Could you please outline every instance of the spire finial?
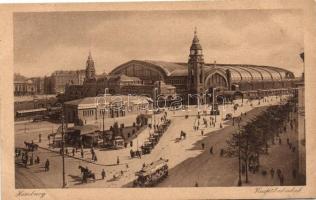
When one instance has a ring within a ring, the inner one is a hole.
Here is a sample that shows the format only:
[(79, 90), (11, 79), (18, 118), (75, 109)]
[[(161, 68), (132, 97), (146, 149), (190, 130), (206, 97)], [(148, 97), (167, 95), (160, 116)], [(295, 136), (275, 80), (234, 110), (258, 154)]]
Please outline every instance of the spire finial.
[(92, 59), (92, 56), (90, 48), (89, 51), (88, 59)]
[(195, 25), (194, 34), (195, 35), (197, 35), (197, 27)]

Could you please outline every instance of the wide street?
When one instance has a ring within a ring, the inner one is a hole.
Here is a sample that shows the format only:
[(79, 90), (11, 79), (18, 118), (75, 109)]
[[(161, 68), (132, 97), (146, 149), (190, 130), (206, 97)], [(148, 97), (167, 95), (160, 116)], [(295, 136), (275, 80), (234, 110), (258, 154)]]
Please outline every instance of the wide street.
[[(238, 177), (237, 158), (223, 158), (219, 156), (219, 149), (225, 147), (226, 141), (235, 130), (231, 121), (222, 122), (221, 118), (230, 112), (234, 116), (238, 116), (242, 113), (248, 112), (243, 118), (243, 123), (259, 114), (271, 104), (276, 104), (280, 101), (274, 97), (269, 97), (269, 102), (260, 102), (260, 106), (257, 100), (252, 102), (253, 106), (245, 100), (243, 106), (241, 106), (234, 112), (233, 105), (221, 106), (220, 109), (223, 114), (217, 116), (217, 121), (215, 127), (204, 126), (202, 122), (203, 117), (207, 119), (209, 124), (211, 116), (201, 116), (200, 123), (200, 128), (197, 132), (193, 130), (193, 126), (197, 124), (197, 108), (190, 106), (188, 111), (168, 111), (168, 118), (171, 119), (171, 124), (151, 153), (138, 158), (131, 159), (129, 153), (130, 149), (136, 150), (149, 135), (149, 128), (145, 129), (133, 142), (133, 147), (128, 146), (127, 148), (119, 150), (96, 150), (96, 154), (99, 160), (95, 163), (91, 162), (91, 155), (89, 149), (85, 150), (84, 160), (80, 159), (80, 152), (76, 153), (74, 157), (70, 156), (65, 158), (65, 163), (67, 187), (130, 187), (132, 182), (135, 178), (135, 172), (141, 169), (143, 163), (150, 163), (162, 157), (163, 158), (169, 159), (168, 165), (170, 170), (169, 177), (158, 186), (164, 187), (177, 186), (177, 187), (192, 186), (197, 182), (201, 186), (235, 186)], [(16, 166), (16, 188), (50, 188), (62, 186), (62, 166), (61, 157), (58, 153), (58, 149), (52, 149), (48, 148), (47, 134), (57, 129), (58, 125), (45, 122), (38, 122), (38, 123), (16, 124), (15, 142), (17, 146), (22, 145), (25, 140), (29, 141), (33, 139), (37, 144), (38, 138), (38, 133), (42, 133), (43, 141), (39, 144), (41, 148), (33, 154), (40, 157), (41, 163), (31, 166), (26, 169), (18, 164)], [(261, 158), (261, 162), (262, 166), (267, 168), (271, 167), (289, 169), (295, 164), (297, 157), (292, 154), (285, 145), (276, 145), (271, 148), (270, 154)], [(78, 165), (86, 166), (96, 174), (96, 182), (90, 181), (86, 184), (81, 184), (81, 176)], [(277, 180), (270, 180), (269, 176), (263, 178), (260, 174), (250, 175), (250, 185), (278, 185)], [(123, 118), (117, 118), (116, 121), (123, 122), (127, 125), (131, 125), (135, 119), (136, 115), (130, 115)], [(50, 171), (45, 172), (43, 166), (46, 159), (50, 160)], [(185, 140), (178, 141), (181, 129), (188, 134)], [(293, 131), (288, 134), (291, 140), (296, 141), (296, 135)], [(113, 119), (106, 119), (106, 128), (114, 123)], [(101, 180), (101, 171), (103, 168), (106, 172), (106, 176), (105, 180)], [(214, 155), (210, 155), (208, 150), (211, 145), (214, 149)], [(293, 180), (286, 180), (286, 184), (295, 184)], [(206, 149), (202, 150), (201, 145), (202, 141), (206, 145)], [(115, 180), (113, 179), (113, 175), (120, 176), (120, 178)], [(288, 158), (289, 159), (278, 160), (280, 156)], [(118, 156), (120, 161), (119, 165), (116, 164)], [(183, 118), (186, 115), (191, 115), (188, 119)], [(234, 102), (241, 105), (241, 100)], [(159, 121), (160, 117), (156, 115), (156, 120)], [(221, 122), (224, 128), (219, 128)], [(205, 132), (201, 136), (201, 129)], [(122, 170), (123, 176), (120, 175)], [(287, 160), (286, 163), (282, 160)], [(282, 138), (283, 141), (287, 140)]]

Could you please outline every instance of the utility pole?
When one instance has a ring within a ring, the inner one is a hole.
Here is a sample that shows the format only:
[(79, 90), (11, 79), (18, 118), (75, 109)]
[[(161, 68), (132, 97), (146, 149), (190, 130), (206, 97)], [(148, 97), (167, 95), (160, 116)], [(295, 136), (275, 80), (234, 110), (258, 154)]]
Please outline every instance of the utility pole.
[(103, 124), (102, 129), (103, 141), (103, 145), (105, 145), (105, 138), (104, 125), (105, 114), (105, 110), (106, 109), (102, 110), (103, 118)]
[(64, 149), (64, 115), (62, 115), (62, 171), (63, 181), (62, 188), (65, 188), (66, 187), (65, 174), (65, 164)]
[(241, 175), (241, 156), (240, 141), (240, 135), (241, 137), (240, 132), (240, 131), (238, 128), (238, 154), (239, 168), (239, 173), (238, 186), (242, 186)]

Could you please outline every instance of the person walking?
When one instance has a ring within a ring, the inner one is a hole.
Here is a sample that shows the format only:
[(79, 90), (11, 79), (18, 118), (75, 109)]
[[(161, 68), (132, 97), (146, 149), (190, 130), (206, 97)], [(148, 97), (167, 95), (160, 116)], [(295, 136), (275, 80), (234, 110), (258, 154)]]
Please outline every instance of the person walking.
[(105, 170), (103, 168), (101, 174), (103, 181), (106, 176)]
[(120, 160), (118, 155), (117, 157), (117, 165), (121, 164), (120, 163)]
[(40, 159), (39, 156), (37, 156), (36, 161), (37, 165), (38, 164), (40, 163)]
[(202, 129), (201, 131), (201, 135), (203, 136), (204, 135), (204, 131)]
[(275, 172), (273, 168), (271, 168), (270, 171), (271, 178), (274, 178), (274, 174)]
[(210, 149), (210, 154), (213, 154), (213, 146), (211, 146)]
[(75, 154), (75, 148), (73, 148), (72, 151), (72, 155), (74, 158)]
[(50, 163), (48, 159), (47, 159), (45, 163), (45, 171), (49, 171), (49, 167)]
[(33, 165), (34, 159), (33, 158), (33, 154), (30, 158), (30, 165)]
[(204, 151), (205, 145), (204, 143), (203, 143), (201, 143), (201, 146)]
[(280, 179), (281, 174), (281, 170), (279, 169), (277, 169), (277, 174)]
[(81, 152), (81, 158), (84, 158), (84, 153), (82, 149)]
[(41, 143), (41, 136), (43, 135), (39, 134), (39, 143)]
[(280, 185), (283, 186), (284, 184), (284, 177), (282, 173), (280, 176)]

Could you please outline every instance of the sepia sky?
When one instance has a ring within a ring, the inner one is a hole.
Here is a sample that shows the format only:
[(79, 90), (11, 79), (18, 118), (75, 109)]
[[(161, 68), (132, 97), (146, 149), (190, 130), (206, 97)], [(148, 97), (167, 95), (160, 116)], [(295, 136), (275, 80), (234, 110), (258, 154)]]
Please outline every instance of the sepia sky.
[(56, 70), (69, 70), (84, 69), (89, 50), (91, 50), (97, 73), (109, 72), (116, 66), (133, 59), (161, 60), (166, 61), (187, 62), (191, 42), (193, 37), (194, 27), (197, 27), (198, 36), (203, 49), (205, 62), (230, 63), (268, 65), (284, 68), (294, 72), (297, 77), (303, 72), (303, 64), (298, 54), (303, 51), (303, 19), (302, 13), (296, 10), (230, 10), (222, 11), (206, 10), (204, 11), (141, 11), (81, 12), (21, 13), (14, 13), (14, 71), (29, 77), (49, 75)]

